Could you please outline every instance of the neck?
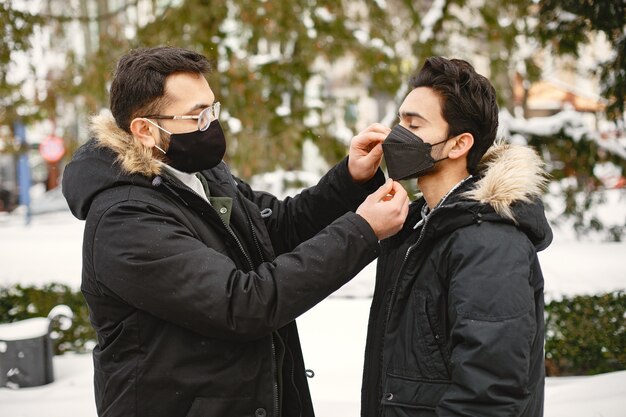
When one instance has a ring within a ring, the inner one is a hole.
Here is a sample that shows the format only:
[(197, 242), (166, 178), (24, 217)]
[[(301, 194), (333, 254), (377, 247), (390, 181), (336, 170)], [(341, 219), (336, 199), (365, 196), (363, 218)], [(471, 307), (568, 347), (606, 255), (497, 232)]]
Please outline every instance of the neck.
[(461, 181), (465, 179), (470, 173), (464, 168), (463, 170), (439, 170), (430, 174), (428, 174), (418, 179), (418, 186), (424, 197), (429, 208), (431, 209), (436, 206), (447, 193)]

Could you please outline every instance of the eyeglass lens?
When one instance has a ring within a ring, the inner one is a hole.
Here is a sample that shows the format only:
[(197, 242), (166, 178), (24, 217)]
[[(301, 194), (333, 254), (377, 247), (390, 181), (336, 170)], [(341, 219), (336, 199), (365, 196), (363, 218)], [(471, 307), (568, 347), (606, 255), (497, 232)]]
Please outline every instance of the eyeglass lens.
[(203, 110), (199, 115), (198, 122), (198, 128), (203, 131), (207, 129), (212, 121), (217, 119), (219, 116), (220, 107), (220, 103), (217, 102)]

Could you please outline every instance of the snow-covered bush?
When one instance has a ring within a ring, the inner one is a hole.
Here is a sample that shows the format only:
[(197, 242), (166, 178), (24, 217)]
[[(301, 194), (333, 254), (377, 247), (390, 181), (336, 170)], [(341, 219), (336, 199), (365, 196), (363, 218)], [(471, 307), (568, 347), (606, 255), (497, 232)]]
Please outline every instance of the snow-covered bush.
[(81, 292), (72, 290), (68, 285), (52, 283), (41, 287), (17, 285), (6, 287), (0, 287), (0, 323), (10, 323), (36, 317), (45, 317), (54, 306), (61, 304), (67, 305), (74, 313), (71, 327), (66, 329), (60, 328), (53, 332), (55, 354), (61, 354), (68, 351), (83, 352), (90, 350), (95, 344), (95, 333), (88, 319), (88, 310)]
[[(626, 314), (626, 293), (618, 291), (594, 296), (578, 296), (556, 300), (546, 304), (546, 371), (548, 375), (585, 375), (626, 369), (626, 326), (623, 321)], [(67, 330), (60, 329), (55, 332), (58, 337), (53, 341), (56, 355), (69, 351), (86, 352), (94, 348), (96, 336), (88, 320), (88, 310), (81, 293), (61, 284), (49, 284), (42, 287), (18, 285), (0, 288), (0, 323), (8, 323), (29, 318), (45, 316), (52, 307), (58, 304), (66, 304), (75, 313), (72, 326)]]
[[(584, 114), (573, 110), (565, 110), (551, 116), (527, 118), (514, 117), (504, 109), (500, 114), (499, 136), (510, 142), (530, 145), (536, 149), (542, 157), (551, 176), (552, 182), (546, 203), (550, 220), (573, 230), (578, 238), (587, 237), (611, 241), (621, 241), (626, 231), (626, 206), (624, 180), (626, 173), (626, 145), (623, 138), (611, 137), (603, 137), (584, 122)], [(609, 207), (624, 207), (619, 213), (611, 213), (608, 217), (598, 216), (607, 198), (617, 199), (617, 204)]]

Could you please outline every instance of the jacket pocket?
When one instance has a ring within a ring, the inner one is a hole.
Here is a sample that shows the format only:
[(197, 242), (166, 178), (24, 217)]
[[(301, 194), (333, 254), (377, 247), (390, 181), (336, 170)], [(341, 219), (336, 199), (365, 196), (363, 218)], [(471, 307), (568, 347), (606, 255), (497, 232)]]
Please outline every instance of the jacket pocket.
[(384, 417), (432, 417), (436, 415), (435, 409), (442, 397), (448, 389), (450, 385), (450, 381), (446, 380), (435, 380), (410, 377), (389, 372), (386, 375), (384, 386), (384, 392), (381, 402)]
[(423, 360), (420, 361), (428, 371), (428, 377), (434, 379), (448, 379), (450, 375), (447, 364), (448, 360), (444, 346), (444, 337), (440, 328), (435, 307), (431, 298), (426, 294), (418, 291), (414, 291), (413, 298), (415, 305), (415, 314), (414, 318), (417, 329), (418, 340), (414, 341), (419, 348)]
[(254, 407), (255, 400), (248, 398), (219, 398), (199, 397), (194, 399), (192, 406), (185, 417), (220, 417), (224, 416), (235, 417), (249, 417), (251, 416), (264, 417), (268, 414), (265, 408), (261, 406)]

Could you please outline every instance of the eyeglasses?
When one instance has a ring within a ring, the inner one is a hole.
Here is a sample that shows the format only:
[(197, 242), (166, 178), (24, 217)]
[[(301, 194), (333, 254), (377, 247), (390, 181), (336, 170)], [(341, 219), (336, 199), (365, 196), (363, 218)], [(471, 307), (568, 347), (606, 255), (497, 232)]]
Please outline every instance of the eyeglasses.
[(161, 119), (184, 120), (189, 120), (189, 119), (198, 121), (198, 130), (203, 131), (207, 130), (212, 121), (219, 119), (220, 107), (220, 102), (215, 102), (214, 104), (204, 109), (197, 115), (178, 115), (174, 116), (170, 115), (150, 115), (142, 116), (143, 118), (152, 119)]

